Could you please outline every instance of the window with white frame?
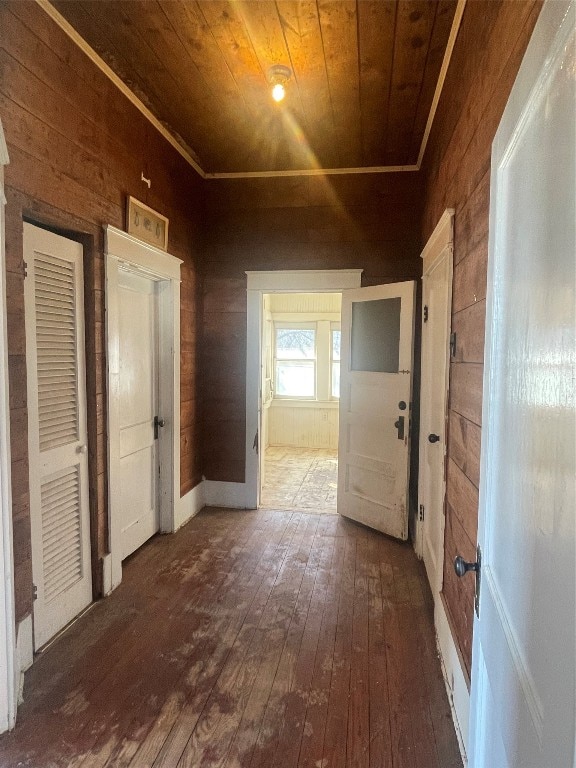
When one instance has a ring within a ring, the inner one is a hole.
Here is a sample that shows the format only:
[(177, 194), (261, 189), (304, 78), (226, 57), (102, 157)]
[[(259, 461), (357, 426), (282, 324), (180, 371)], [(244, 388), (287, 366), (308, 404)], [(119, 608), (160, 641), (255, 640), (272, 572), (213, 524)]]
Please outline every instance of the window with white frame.
[(274, 397), (278, 399), (288, 399), (326, 401), (339, 398), (340, 350), (340, 323), (325, 321), (303, 323), (293, 322), (274, 322)]
[(299, 398), (316, 399), (316, 329), (315, 324), (305, 324), (295, 323), (289, 324), (275, 323), (275, 396), (286, 398)]

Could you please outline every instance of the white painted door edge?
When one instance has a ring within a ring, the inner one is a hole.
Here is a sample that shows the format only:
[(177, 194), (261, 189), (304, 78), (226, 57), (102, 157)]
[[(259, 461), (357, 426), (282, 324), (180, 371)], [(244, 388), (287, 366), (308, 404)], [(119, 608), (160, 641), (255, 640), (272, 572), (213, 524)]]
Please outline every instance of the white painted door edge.
[(0, 363), (0, 466), (0, 733), (12, 728), (15, 724), (20, 671), (17, 664), (15, 616), (11, 481), (9, 396), (7, 348), (5, 264), (5, 236), (4, 209), (6, 202), (4, 191), (4, 166), (8, 164), (9, 160), (2, 124), (0, 119)]
[[(451, 327), (453, 256), (454, 226), (455, 209), (447, 208), (442, 215), (421, 254), (423, 265), (423, 275), (431, 273), (436, 265), (444, 256), (448, 248), (450, 252), (450, 283), (448, 305), (446, 314), (447, 336), (450, 337)], [(424, 526), (417, 516), (416, 521), (414, 547), (419, 558), (423, 558), (423, 534)], [(449, 354), (446, 363), (445, 379), (446, 393), (448, 393), (449, 385), (450, 359)], [(446, 400), (446, 411), (443, 417), (447, 420), (448, 394)], [(419, 441), (422, 445), (422, 434)], [(421, 380), (421, 390), (424, 383)], [(444, 474), (444, 484), (446, 479)]]
[(167, 253), (144, 243), (122, 231), (110, 226), (105, 226), (106, 290), (106, 325), (108, 380), (108, 505), (110, 539), (109, 543), (110, 553), (104, 560), (104, 591), (106, 595), (120, 584), (122, 576), (121, 539), (116, 510), (119, 499), (118, 487), (119, 479), (119, 410), (118, 269), (124, 268), (157, 280), (161, 286), (159, 293), (160, 336), (170, 341), (163, 345), (160, 354), (159, 409), (166, 422), (160, 448), (160, 532), (173, 532), (179, 526), (176, 509), (180, 502), (180, 266), (182, 261)]
[[(454, 725), (464, 766), (467, 765), (468, 730), (470, 699), (469, 689), (439, 590), (438, 585), (430, 584), (434, 601), (434, 620), (437, 647)], [(423, 274), (430, 274), (448, 253), (450, 272), (449, 278), (448, 303), (446, 310), (446, 335), (449, 339), (451, 328), (451, 290), (453, 263), (454, 209), (446, 209), (436, 226), (421, 254), (423, 262)], [(414, 547), (419, 557), (423, 558), (423, 523), (417, 520), (416, 525)], [(447, 353), (445, 377), (446, 394), (448, 392), (450, 359)], [(447, 406), (443, 417), (447, 420)], [(444, 494), (446, 477), (444, 472)], [(421, 441), (427, 437), (421, 435)]]
[[(305, 292), (335, 292), (360, 287), (363, 269), (346, 269), (342, 270), (307, 270), (247, 271), (247, 347), (246, 370), (246, 433), (244, 498), (242, 506), (246, 508), (257, 508), (259, 501), (259, 470), (258, 453), (260, 449), (259, 439), (255, 440), (255, 435), (259, 436), (260, 390), (260, 354), (262, 299), (264, 293)], [(223, 489), (222, 494), (218, 490), (218, 495), (225, 499), (229, 496), (227, 490)], [(215, 493), (218, 489), (214, 488), (210, 491)]]

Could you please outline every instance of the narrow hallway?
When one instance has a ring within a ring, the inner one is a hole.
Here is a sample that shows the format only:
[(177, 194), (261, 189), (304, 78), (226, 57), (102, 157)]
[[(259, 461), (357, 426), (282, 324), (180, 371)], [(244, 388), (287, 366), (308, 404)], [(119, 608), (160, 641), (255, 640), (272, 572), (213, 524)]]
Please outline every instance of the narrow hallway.
[(27, 676), (16, 731), (0, 737), (0, 765), (32, 768), (182, 766), (271, 767), (457, 768), (461, 763), (434, 641), (431, 602), (423, 568), (411, 548), (335, 515), (309, 514), (290, 511), (240, 511), (206, 510), (174, 536), (155, 537), (125, 563), (122, 583), (109, 599), (99, 602), (39, 657)]

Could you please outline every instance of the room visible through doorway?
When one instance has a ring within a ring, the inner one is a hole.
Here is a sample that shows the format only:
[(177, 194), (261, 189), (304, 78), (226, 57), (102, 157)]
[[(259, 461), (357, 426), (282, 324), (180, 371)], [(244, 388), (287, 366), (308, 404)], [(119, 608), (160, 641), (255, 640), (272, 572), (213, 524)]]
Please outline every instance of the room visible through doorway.
[(260, 472), (261, 484), (260, 503), (267, 508), (307, 510), (311, 512), (336, 513), (338, 450), (338, 418), (340, 375), (340, 325), (341, 293), (275, 293), (263, 295), (261, 362), (262, 379), (261, 456)]

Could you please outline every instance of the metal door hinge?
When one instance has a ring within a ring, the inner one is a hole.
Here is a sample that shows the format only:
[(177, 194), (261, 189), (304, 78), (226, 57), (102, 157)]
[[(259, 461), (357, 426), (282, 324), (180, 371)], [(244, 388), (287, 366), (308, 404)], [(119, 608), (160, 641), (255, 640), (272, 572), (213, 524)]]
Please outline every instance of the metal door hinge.
[(37, 586), (35, 585), (33, 585), (32, 591), (32, 595), (33, 601), (37, 600), (38, 595), (37, 592)]
[(423, 321), (425, 324), (428, 320), (429, 312), (428, 306), (426, 305), (424, 305), (423, 310)]
[(423, 504), (420, 504), (419, 507), (418, 519), (420, 522), (424, 521), (425, 512), (425, 508)]
[(154, 440), (158, 440), (159, 438), (159, 429), (165, 426), (165, 421), (164, 419), (157, 416), (156, 417), (155, 415), (153, 424), (154, 432)]
[(28, 275), (28, 266), (26, 261), (24, 260), (23, 259), (22, 266), (23, 276), (25, 279)]
[(456, 334), (454, 331), (450, 336), (450, 354), (453, 359), (456, 355)]

